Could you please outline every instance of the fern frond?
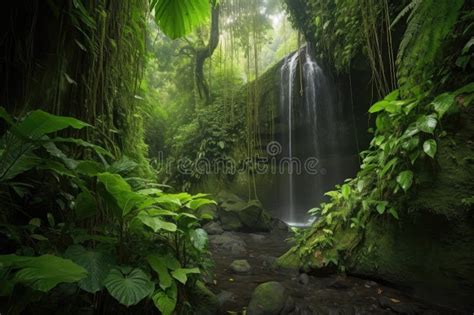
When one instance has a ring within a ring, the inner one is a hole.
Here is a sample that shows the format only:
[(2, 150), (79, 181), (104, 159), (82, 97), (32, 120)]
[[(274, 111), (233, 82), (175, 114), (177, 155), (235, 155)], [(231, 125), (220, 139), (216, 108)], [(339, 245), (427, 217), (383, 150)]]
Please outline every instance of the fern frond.
[(399, 46), (397, 57), (399, 85), (402, 91), (407, 91), (412, 87), (428, 80), (432, 76), (441, 55), (446, 37), (449, 35), (460, 15), (464, 0), (414, 0), (398, 15), (410, 13), (407, 19), (407, 28)]
[(412, 11), (412, 13), (409, 18), (413, 16), (413, 12), (415, 12), (418, 7), (423, 0), (413, 0), (406, 6), (405, 6), (393, 21), (390, 26), (392, 28), (405, 16), (411, 11)]

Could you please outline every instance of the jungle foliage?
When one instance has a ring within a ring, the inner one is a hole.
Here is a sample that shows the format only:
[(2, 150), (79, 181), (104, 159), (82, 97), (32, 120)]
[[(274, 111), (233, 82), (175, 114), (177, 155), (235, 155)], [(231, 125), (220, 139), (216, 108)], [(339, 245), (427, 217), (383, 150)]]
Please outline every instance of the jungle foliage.
[[(279, 1), (270, 0), (227, 0), (219, 2), (219, 31), (220, 37), (216, 48), (203, 64), (204, 80), (198, 78), (196, 64), (198, 56), (204, 47), (208, 52), (212, 36), (212, 25), (204, 25), (180, 40), (172, 41), (151, 27), (151, 34), (148, 40), (150, 55), (143, 94), (150, 96), (146, 101), (148, 107), (146, 120), (147, 142), (151, 146), (150, 156), (160, 171), (160, 179), (174, 186), (188, 189), (201, 183), (207, 178), (205, 171), (199, 169), (198, 164), (203, 160), (225, 164), (226, 159), (233, 158), (240, 164), (245, 164), (244, 158), (235, 154), (236, 148), (247, 153), (259, 145), (258, 118), (262, 114), (258, 102), (260, 90), (254, 83), (267, 69), (297, 47), (297, 35), (281, 16), (281, 25), (274, 24), (272, 19), (278, 18)], [(180, 171), (177, 163), (178, 159), (185, 164), (186, 172)], [(205, 82), (209, 95), (202, 93), (202, 86), (196, 82)], [(249, 152), (246, 156), (253, 156), (253, 152)]]
[[(355, 248), (363, 236), (365, 225), (373, 215), (389, 216), (396, 220), (406, 215), (406, 203), (415, 191), (423, 172), (436, 172), (436, 157), (438, 144), (447, 134), (443, 127), (446, 117), (460, 115), (472, 104), (474, 97), (472, 51), (472, 28), (474, 24), (471, 5), (462, 1), (446, 1), (414, 0), (398, 11), (391, 11), (392, 26), (406, 19), (406, 26), (398, 50), (396, 70), (399, 88), (392, 91), (381, 100), (371, 106), (368, 112), (375, 116), (374, 136), (369, 148), (361, 154), (362, 164), (356, 177), (345, 182), (326, 194), (330, 201), (309, 211), (317, 218), (311, 229), (297, 235), (298, 243), (291, 251), (301, 260), (302, 264), (323, 266), (333, 264), (344, 268), (344, 260), (349, 253), (338, 252), (334, 237), (337, 230), (350, 229), (357, 231), (349, 248)], [(345, 10), (348, 4), (336, 0), (334, 10)], [(330, 23), (337, 23), (338, 12)], [(385, 23), (384, 12), (378, 23)], [(347, 60), (339, 56), (340, 62)], [(335, 54), (337, 47), (330, 52)]]
[[(9, 19), (13, 16), (25, 16), (26, 23), (20, 18), (3, 30), (2, 53), (2, 101), (7, 107), (0, 107), (0, 284), (0, 311), (10, 315), (24, 312), (49, 313), (60, 307), (62, 311), (129, 312), (129, 306), (135, 310), (166, 314), (189, 312), (196, 305), (190, 305), (194, 291), (204, 287), (201, 281), (211, 265), (207, 248), (207, 234), (200, 226), (200, 219), (210, 219), (198, 214), (198, 208), (215, 202), (204, 194), (173, 193), (170, 186), (157, 183), (147, 159), (142, 117), (147, 105), (139, 95), (147, 84), (141, 80), (146, 59), (145, 32), (150, 10), (154, 11), (157, 24), (172, 37), (182, 36), (206, 20), (211, 5), (207, 0), (194, 3), (159, 0), (147, 2), (143, 0), (119, 2), (105, 0), (96, 2), (78, 1), (21, 2), (2, 11)], [(51, 33), (51, 26), (56, 37), (42, 43), (42, 35)]]
[[(97, 308), (116, 308), (105, 292), (119, 303), (128, 307), (149, 299), (164, 314), (171, 314), (177, 306), (181, 312), (186, 308), (184, 291), (186, 286), (194, 286), (201, 273), (206, 271), (210, 263), (206, 258), (207, 234), (200, 226), (196, 210), (200, 207), (214, 202), (202, 194), (192, 195), (185, 193), (163, 193), (163, 186), (150, 180), (129, 176), (138, 164), (126, 158), (116, 160), (112, 154), (103, 148), (80, 139), (59, 137), (54, 134), (67, 128), (82, 129), (92, 126), (73, 118), (52, 115), (40, 110), (33, 111), (24, 117), (16, 119), (8, 115), (4, 109), (0, 107), (0, 117), (11, 126), (0, 140), (0, 197), (2, 201), (1, 233), (4, 253), (13, 250), (12, 254), (0, 255), (2, 289), (1, 295), (8, 298), (2, 311), (16, 313), (52, 297), (46, 293), (58, 294), (65, 299), (82, 299), (81, 303), (72, 307)], [(69, 153), (78, 145), (98, 157), (96, 159), (75, 160)], [(65, 292), (64, 282), (73, 284)]]

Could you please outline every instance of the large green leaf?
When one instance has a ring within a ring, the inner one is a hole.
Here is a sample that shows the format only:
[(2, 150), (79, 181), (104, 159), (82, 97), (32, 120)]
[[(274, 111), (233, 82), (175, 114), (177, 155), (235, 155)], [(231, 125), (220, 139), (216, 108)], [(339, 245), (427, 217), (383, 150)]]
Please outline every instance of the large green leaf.
[(171, 315), (176, 307), (177, 299), (177, 286), (175, 282), (171, 287), (163, 291), (156, 291), (152, 298), (155, 305), (160, 311), (164, 315)]
[(72, 245), (65, 251), (65, 257), (73, 261), (86, 269), (88, 273), (87, 277), (79, 281), (79, 287), (84, 290), (90, 293), (95, 293), (103, 289), (103, 282), (112, 267), (114, 262), (111, 256), (103, 252), (92, 250), (86, 250), (82, 245)]
[(341, 190), (343, 198), (347, 200), (349, 199), (351, 193), (351, 189), (349, 185), (348, 184), (344, 184), (343, 186), (342, 184)]
[(444, 115), (447, 111), (448, 112), (454, 103), (454, 94), (450, 93), (444, 93), (440, 95), (439, 95), (434, 99), (432, 103), (435, 110), (438, 114), (438, 117), (441, 119)]
[(382, 111), (386, 111), (390, 113), (394, 113), (398, 111), (400, 108), (400, 107), (396, 102), (384, 100), (382, 100), (372, 105), (369, 109), (369, 113), (374, 113)]
[(69, 283), (79, 281), (83, 279), (87, 276), (87, 271), (82, 267), (67, 259), (51, 255), (45, 255), (37, 257), (29, 257), (13, 255), (2, 255), (0, 258), (0, 264), (5, 267), (9, 267), (13, 269), (18, 269), (14, 277), (14, 281), (23, 284), (40, 291), (46, 292), (54, 288), (57, 284), (65, 282)]
[(472, 82), (460, 88), (453, 93), (456, 96), (463, 94), (465, 94), (474, 93), (474, 82)]
[(432, 158), (434, 158), (435, 155), (437, 151), (437, 144), (435, 140), (433, 139), (428, 139), (430, 140), (426, 140), (423, 145), (423, 149), (426, 154)]
[(41, 110), (35, 110), (23, 119), (15, 128), (16, 132), (30, 139), (37, 140), (41, 138), (44, 135), (62, 130), (66, 128), (71, 127), (76, 129), (80, 129), (90, 125), (86, 123), (71, 117), (58, 116), (47, 113)]
[(75, 204), (75, 211), (76, 217), (80, 220), (88, 218), (95, 215), (97, 211), (97, 206), (96, 201), (91, 192), (87, 190), (83, 190), (82, 192), (77, 195)]
[(144, 211), (141, 211), (137, 216), (136, 218), (142, 222), (145, 225), (151, 228), (155, 233), (161, 230), (163, 230), (171, 232), (175, 232), (177, 229), (176, 225), (173, 223), (164, 221), (158, 216), (152, 216), (148, 214)]
[(58, 137), (51, 139), (52, 142), (67, 143), (72, 143), (83, 147), (92, 149), (93, 150), (98, 154), (111, 157), (114, 158), (114, 156), (110, 152), (103, 148), (97, 145), (95, 145), (91, 143), (81, 139), (73, 138), (69, 138)]
[(213, 200), (202, 198), (198, 198), (200, 199), (196, 199), (189, 201), (186, 205), (187, 207), (193, 210), (196, 210), (205, 205), (214, 204), (216, 204), (217, 203)]
[(45, 143), (43, 143), (43, 146), (52, 157), (59, 159), (70, 169), (74, 169), (77, 165), (77, 161), (71, 158), (70, 158), (52, 142), (46, 136), (42, 138), (47, 138)]
[(138, 207), (141, 203), (145, 202), (148, 198), (147, 196), (133, 192), (130, 186), (121, 176), (117, 174), (113, 174), (106, 172), (104, 173), (97, 174), (98, 181), (102, 183), (107, 191), (113, 198), (116, 201), (117, 205), (122, 211), (121, 215), (124, 216), (130, 212), (133, 208)]
[(167, 265), (167, 263), (165, 257), (160, 256), (156, 255), (148, 255), (147, 260), (150, 265), (154, 271), (158, 274), (159, 278), (159, 285), (163, 290), (170, 287), (172, 285), (173, 281), (173, 280), (168, 270), (169, 269)]
[(197, 26), (208, 20), (210, 13), (210, 5), (209, 0), (157, 0), (154, 9), (156, 22), (164, 33), (168, 36), (173, 39), (187, 35)]
[(397, 177), (397, 183), (401, 186), (404, 191), (406, 191), (412, 186), (413, 180), (413, 172), (409, 170), (408, 170), (401, 172)]
[(154, 291), (154, 284), (146, 273), (140, 269), (136, 268), (125, 274), (117, 269), (112, 269), (104, 280), (104, 284), (111, 296), (124, 305), (127, 306), (135, 305)]
[(183, 284), (183, 285), (186, 284), (188, 278), (187, 277), (188, 274), (199, 274), (200, 272), (199, 268), (179, 268), (177, 269), (172, 271), (171, 274), (173, 277), (174, 278)]
[(208, 236), (207, 232), (203, 229), (201, 228), (197, 228), (199, 229), (191, 230), (190, 233), (190, 240), (194, 247), (200, 251), (204, 250), (206, 247), (208, 243)]
[(9, 180), (24, 172), (25, 172), (41, 164), (42, 160), (37, 156), (31, 152), (25, 153), (17, 152), (9, 152), (3, 154), (0, 158), (0, 182)]
[(437, 119), (433, 116), (435, 115), (427, 115), (429, 116), (424, 116), (420, 117), (417, 121), (417, 125), (418, 129), (424, 132), (429, 133), (433, 133), (437, 125)]
[(384, 168), (380, 171), (379, 176), (382, 177), (390, 170), (393, 169), (393, 168), (398, 161), (398, 158), (396, 157), (394, 158), (393, 158), (388, 162), (385, 164)]
[(101, 164), (95, 161), (89, 160), (81, 160), (83, 161), (79, 161), (77, 165), (75, 170), (80, 174), (85, 175), (91, 177), (95, 176), (99, 173), (102, 173), (104, 170), (104, 166)]

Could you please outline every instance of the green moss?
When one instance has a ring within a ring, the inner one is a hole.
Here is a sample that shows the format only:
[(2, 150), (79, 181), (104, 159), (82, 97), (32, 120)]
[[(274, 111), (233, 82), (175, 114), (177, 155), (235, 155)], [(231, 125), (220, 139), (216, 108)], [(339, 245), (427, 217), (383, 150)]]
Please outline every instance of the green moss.
[(400, 285), (408, 286), (413, 289), (415, 293), (425, 298), (451, 304), (459, 303), (465, 303), (474, 292), (474, 226), (472, 222), (460, 221), (450, 221), (445, 216), (433, 214), (429, 212), (418, 213), (416, 219), (411, 216), (402, 217), (400, 222), (393, 220), (385, 220), (379, 217), (373, 217), (367, 225), (364, 235), (364, 239), (352, 256), (348, 257), (346, 261), (349, 271), (361, 275), (379, 278)]
[(448, 136), (441, 138), (439, 142), (436, 163), (432, 168), (426, 171), (421, 178), (420, 187), (415, 198), (409, 202), (408, 208), (412, 213), (421, 210), (425, 210), (451, 218), (459, 218), (465, 216), (471, 207), (466, 201), (474, 195), (474, 144), (471, 139), (474, 132), (474, 109), (470, 108), (460, 115), (452, 118), (447, 127), (450, 132)]
[(292, 248), (287, 252), (283, 255), (278, 258), (276, 262), (276, 265), (282, 268), (287, 269), (298, 269), (296, 270), (302, 269), (303, 265), (303, 264), (295, 248)]

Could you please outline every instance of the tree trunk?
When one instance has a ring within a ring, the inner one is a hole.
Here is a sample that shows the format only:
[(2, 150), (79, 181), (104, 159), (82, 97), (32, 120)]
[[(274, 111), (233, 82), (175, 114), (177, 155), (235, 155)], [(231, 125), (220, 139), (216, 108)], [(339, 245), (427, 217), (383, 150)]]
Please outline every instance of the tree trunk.
[(207, 104), (211, 103), (211, 96), (208, 84), (204, 75), (204, 64), (207, 58), (211, 57), (213, 53), (217, 47), (219, 42), (219, 18), (220, 8), (218, 4), (217, 4), (212, 7), (211, 17), (212, 19), (211, 26), (211, 30), (209, 40), (207, 46), (200, 48), (196, 49), (195, 72), (195, 80), (199, 95), (202, 100), (204, 98)]

